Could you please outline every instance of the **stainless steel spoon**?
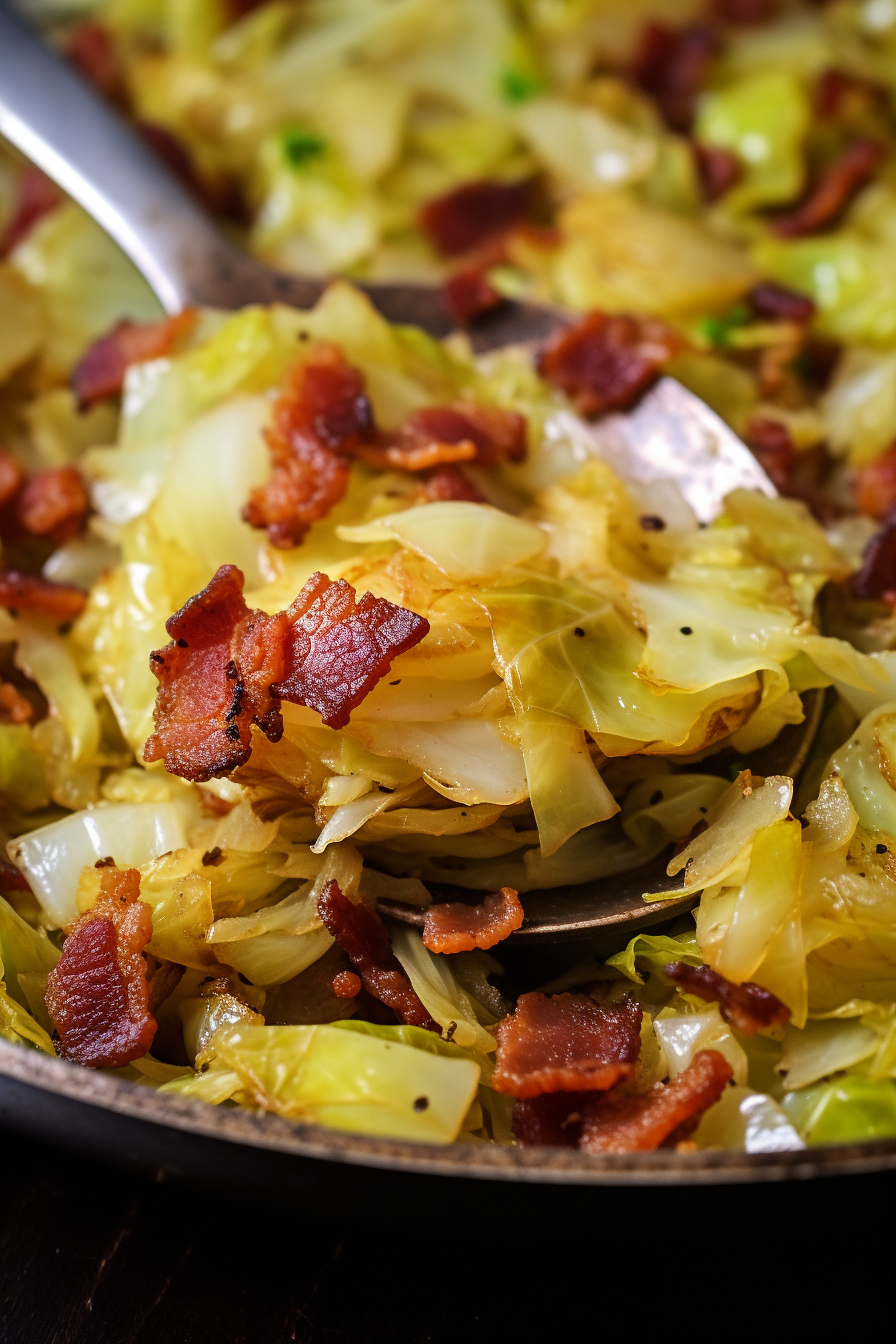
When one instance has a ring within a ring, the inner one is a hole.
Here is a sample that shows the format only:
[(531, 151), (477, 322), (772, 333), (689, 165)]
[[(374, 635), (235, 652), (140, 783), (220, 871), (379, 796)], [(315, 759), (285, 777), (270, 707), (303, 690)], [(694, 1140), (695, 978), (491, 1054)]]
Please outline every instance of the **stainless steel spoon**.
[[(281, 274), (231, 244), (130, 128), (0, 0), (0, 132), (90, 214), (135, 263), (169, 314), (195, 304), (234, 309), (249, 303), (285, 302), (304, 309), (315, 304), (327, 281)], [(571, 415), (557, 430), (575, 434), (586, 451), (602, 457), (636, 486), (673, 479), (701, 523), (718, 516), (725, 494), (739, 487), (777, 493), (749, 450), (708, 407), (671, 378), (663, 378), (630, 415), (613, 415), (590, 427)], [(515, 942), (563, 942), (621, 926), (625, 931), (663, 920), (693, 905), (697, 896), (646, 904), (640, 893), (675, 888), (664, 872), (667, 855), (641, 869), (576, 887), (527, 894), (525, 926), (512, 937)], [(475, 349), (485, 351), (506, 345), (541, 341), (571, 318), (560, 311), (532, 304), (508, 301), (470, 333)], [(434, 289), (416, 284), (364, 284), (360, 286), (389, 321), (417, 325), (440, 337), (452, 329)], [(774, 765), (751, 759), (755, 773), (796, 774), (806, 759), (821, 711), (821, 692), (808, 695), (805, 723), (785, 730), (763, 756), (774, 753)], [(408, 922), (422, 922), (422, 912), (384, 901), (386, 913)]]

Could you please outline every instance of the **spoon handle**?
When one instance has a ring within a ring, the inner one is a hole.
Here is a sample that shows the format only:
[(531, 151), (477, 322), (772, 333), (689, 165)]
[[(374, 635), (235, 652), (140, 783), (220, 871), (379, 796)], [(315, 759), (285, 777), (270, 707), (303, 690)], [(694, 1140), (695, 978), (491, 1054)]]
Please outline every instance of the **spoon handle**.
[(257, 272), (252, 260), (230, 245), (161, 162), (70, 67), (0, 0), (0, 133), (54, 181), (106, 230), (141, 271), (167, 312), (174, 313), (191, 303), (216, 301), (210, 289), (221, 290), (225, 276), (233, 284), (245, 281), (246, 299), (259, 297)]

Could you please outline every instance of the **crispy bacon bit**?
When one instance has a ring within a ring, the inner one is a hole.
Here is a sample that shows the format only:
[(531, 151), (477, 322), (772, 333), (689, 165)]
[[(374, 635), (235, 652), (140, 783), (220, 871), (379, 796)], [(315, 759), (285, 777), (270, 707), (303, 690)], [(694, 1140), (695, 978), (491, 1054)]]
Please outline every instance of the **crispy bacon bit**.
[(888, 514), (880, 531), (872, 537), (864, 552), (861, 567), (852, 580), (852, 591), (856, 598), (882, 600), (889, 603), (896, 601), (896, 509)]
[(46, 1004), (60, 1040), (60, 1054), (73, 1062), (90, 1067), (119, 1068), (149, 1052), (158, 1025), (148, 1010), (149, 987), (143, 950), (152, 936), (152, 908), (139, 900), (140, 877), (136, 869), (107, 869), (102, 872), (100, 894), (94, 906), (71, 927), (58, 963), (48, 976)]
[(0, 507), (14, 498), (24, 482), (25, 476), (24, 469), (18, 459), (8, 452), (0, 450)]
[(605, 1089), (633, 1074), (640, 1048), (641, 1007), (630, 1001), (615, 1007), (601, 1006), (585, 993), (565, 993), (549, 997), (539, 992), (522, 994), (512, 1015), (501, 1022), (498, 1029), (497, 1065), (492, 1084), (495, 1089), (525, 1099), (549, 1092)]
[(345, 970), (337, 973), (333, 978), (332, 985), (333, 992), (339, 999), (350, 999), (355, 997), (362, 991), (362, 982), (359, 976), (353, 972)]
[(176, 316), (152, 323), (138, 324), (124, 320), (92, 345), (74, 369), (72, 383), (80, 410), (85, 410), (97, 402), (121, 394), (128, 365), (158, 358), (169, 354), (195, 323), (197, 315), (194, 309), (186, 309)]
[(885, 155), (884, 147), (877, 141), (868, 137), (863, 137), (853, 142), (825, 171), (806, 199), (791, 212), (777, 218), (773, 226), (775, 232), (782, 237), (795, 238), (816, 232), (835, 223), (861, 187), (873, 178)]
[(23, 172), (18, 184), (18, 192), (12, 214), (0, 235), (0, 257), (5, 256), (24, 240), (38, 222), (60, 204), (63, 198), (62, 192), (37, 168), (30, 164)]
[(484, 497), (472, 482), (465, 476), (460, 468), (449, 464), (437, 468), (427, 479), (424, 485), (425, 498), (430, 502), (457, 500), (464, 500), (472, 502), (485, 502)]
[(272, 544), (289, 548), (299, 543), (313, 522), (323, 517), (343, 497), (349, 481), (349, 452), (374, 438), (373, 410), (364, 392), (364, 375), (347, 363), (340, 349), (332, 345), (320, 345), (303, 361), (292, 367), (274, 404), (272, 424), (265, 432), (272, 460), (272, 475), (265, 485), (253, 491), (243, 516), (253, 527), (266, 528)]
[(812, 299), (804, 295), (772, 282), (762, 282), (753, 287), (746, 296), (748, 304), (757, 316), (773, 321), (790, 322), (800, 324), (808, 323), (814, 316), (816, 307)]
[(0, 724), (9, 725), (29, 723), (34, 718), (35, 712), (34, 708), (30, 701), (24, 697), (12, 683), (0, 681)]
[(746, 27), (756, 26), (768, 22), (774, 17), (778, 7), (777, 0), (713, 0), (713, 10), (718, 18), (731, 26)]
[(681, 347), (681, 339), (658, 319), (591, 312), (573, 327), (559, 332), (551, 338), (541, 356), (538, 367), (542, 376), (566, 392), (580, 413), (587, 416), (596, 416), (612, 409), (627, 409), (654, 381), (661, 368)]
[(713, 203), (719, 199), (738, 182), (742, 174), (742, 164), (738, 157), (730, 151), (719, 147), (696, 143), (692, 145), (703, 198), (708, 203)]
[(480, 266), (466, 266), (454, 273), (440, 288), (440, 301), (443, 308), (452, 321), (459, 325), (466, 325), (476, 318), (500, 305), (503, 301), (503, 297), (490, 282), (485, 271)]
[(704, 1112), (720, 1098), (733, 1073), (730, 1064), (717, 1050), (698, 1051), (686, 1069), (665, 1083), (659, 1083), (645, 1093), (625, 1097), (609, 1095), (591, 1099), (583, 1117), (581, 1148), (590, 1153), (608, 1152), (623, 1153), (650, 1151), (662, 1146), (673, 1146), (693, 1132)]
[(67, 36), (64, 50), (67, 58), (106, 100), (122, 108), (127, 101), (123, 72), (111, 33), (105, 25), (95, 20), (84, 20), (76, 25)]
[(529, 207), (531, 191), (529, 182), (506, 183), (484, 180), (468, 183), (425, 204), (419, 213), (418, 224), (443, 254), (451, 256), (463, 253), (509, 231), (525, 217)]
[(351, 961), (368, 993), (391, 1009), (402, 1022), (440, 1032), (440, 1027), (433, 1021), (412, 987), (411, 982), (392, 951), (388, 931), (384, 922), (376, 912), (346, 896), (335, 881), (329, 881), (325, 887), (318, 902), (318, 910), (324, 925)]
[(515, 1140), (523, 1146), (577, 1147), (581, 1139), (583, 1116), (589, 1101), (595, 1094), (584, 1092), (557, 1092), (515, 1101), (512, 1113), (512, 1128)]
[(697, 97), (719, 47), (719, 38), (710, 27), (695, 25), (679, 30), (657, 22), (648, 22), (642, 32), (640, 42), (632, 67), (632, 77), (657, 104), (668, 125), (674, 130), (687, 131), (693, 120)]
[(736, 985), (705, 965), (696, 967), (683, 962), (675, 962), (665, 965), (664, 972), (682, 991), (708, 1001), (718, 1001), (722, 1017), (739, 1032), (752, 1036), (759, 1030), (785, 1024), (790, 1018), (790, 1009), (771, 992), (752, 982)]
[(856, 474), (855, 486), (857, 508), (862, 512), (881, 521), (896, 507), (896, 445), (892, 445), (881, 456), (859, 468)]
[(479, 949), (487, 950), (503, 940), (523, 924), (524, 912), (516, 891), (505, 886), (474, 906), (460, 902), (436, 904), (428, 908), (425, 915), (423, 943), (430, 951), (438, 953), (454, 953)]
[(288, 610), (273, 616), (247, 608), (243, 596), (244, 576), (235, 566), (222, 566), (206, 588), (165, 623), (172, 642), (150, 655), (150, 665), (160, 683), (154, 712), (156, 728), (143, 749), (146, 762), (164, 758), (167, 770), (198, 783), (225, 774), (246, 762), (251, 752), (251, 727), (256, 724), (272, 742), (282, 736), (281, 699), (315, 708), (329, 727), (341, 727), (389, 667), (394, 657), (417, 644), (429, 630), (429, 624), (416, 614), (367, 593), (356, 603), (354, 590), (343, 580), (332, 582), (322, 574), (313, 574)]
[(491, 467), (502, 461), (522, 461), (526, 453), (526, 422), (523, 415), (497, 407), (470, 402), (459, 402), (452, 405), (427, 407), (412, 413), (398, 432), (394, 457), (389, 458), (390, 465), (418, 470), (455, 461), (470, 460), (483, 467)]
[(24, 484), (17, 502), (18, 517), (25, 530), (35, 536), (47, 536), (57, 545), (63, 544), (81, 531), (89, 510), (89, 498), (80, 474), (74, 467), (67, 466), (47, 470), (34, 475)]
[(744, 439), (771, 480), (780, 493), (787, 495), (792, 493), (793, 472), (796, 460), (796, 450), (788, 428), (780, 421), (754, 416), (749, 421), (744, 432)]
[(81, 589), (69, 584), (54, 583), (38, 575), (24, 573), (12, 570), (0, 570), (0, 606), (16, 612), (28, 612), (64, 622), (74, 620), (83, 610), (88, 597)]

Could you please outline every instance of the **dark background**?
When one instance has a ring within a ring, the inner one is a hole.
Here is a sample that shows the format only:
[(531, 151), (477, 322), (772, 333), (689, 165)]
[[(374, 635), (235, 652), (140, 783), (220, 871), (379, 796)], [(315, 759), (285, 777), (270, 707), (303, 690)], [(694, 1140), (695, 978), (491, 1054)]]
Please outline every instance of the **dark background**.
[(524, 1216), (504, 1220), (484, 1185), (463, 1215), (446, 1213), (437, 1180), (425, 1215), (411, 1219), (400, 1207), (344, 1206), (323, 1216), (298, 1202), (276, 1210), (107, 1168), (0, 1131), (0, 1341), (4, 1344), (281, 1344), (321, 1341), (463, 1344), (543, 1338), (548, 1341), (622, 1339), (727, 1339), (749, 1329), (772, 1341), (823, 1311), (828, 1339), (840, 1315), (862, 1333), (886, 1312), (892, 1278), (896, 1175), (747, 1187), (595, 1189), (592, 1209), (574, 1226), (541, 1204), (534, 1188)]

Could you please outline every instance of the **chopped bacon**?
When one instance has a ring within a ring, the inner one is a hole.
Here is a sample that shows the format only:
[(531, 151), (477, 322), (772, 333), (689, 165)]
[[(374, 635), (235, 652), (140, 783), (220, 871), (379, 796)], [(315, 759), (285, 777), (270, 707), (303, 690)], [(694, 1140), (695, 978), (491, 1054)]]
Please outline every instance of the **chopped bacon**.
[(867, 136), (854, 141), (824, 172), (821, 178), (805, 200), (791, 212), (777, 218), (772, 226), (780, 237), (795, 238), (816, 232), (835, 223), (861, 187), (874, 177), (885, 156), (885, 150), (879, 142)]
[(705, 965), (695, 967), (683, 962), (675, 962), (665, 965), (664, 974), (678, 986), (679, 990), (707, 1001), (718, 1001), (722, 1017), (739, 1032), (751, 1036), (760, 1030), (784, 1024), (790, 1020), (790, 1009), (769, 991), (750, 981), (736, 985)]
[(860, 569), (852, 578), (852, 589), (854, 596), (860, 599), (875, 599), (891, 603), (896, 602), (896, 508), (886, 516), (882, 527), (871, 539), (864, 552)]
[(571, 328), (558, 331), (548, 343), (539, 360), (539, 373), (567, 393), (581, 414), (594, 417), (611, 409), (627, 409), (654, 381), (662, 367), (681, 347), (681, 339), (659, 320), (621, 315), (609, 316), (595, 310)]
[(30, 722), (35, 717), (35, 711), (33, 706), (12, 683), (0, 681), (0, 724), (21, 724)]
[(500, 305), (504, 301), (502, 295), (490, 282), (485, 271), (479, 266), (466, 266), (455, 272), (440, 288), (440, 303), (451, 320), (459, 325), (466, 325), (476, 318)]
[(0, 506), (13, 499), (23, 484), (25, 477), (24, 469), (18, 459), (8, 452), (0, 450)]
[(524, 218), (529, 208), (531, 191), (529, 181), (511, 183), (483, 180), (468, 183), (426, 203), (420, 211), (418, 218), (419, 225), (443, 254), (451, 256), (466, 252), (488, 240), (506, 233)]
[(746, 296), (747, 302), (752, 310), (757, 316), (773, 321), (790, 322), (800, 324), (808, 323), (814, 316), (816, 309), (815, 303), (809, 297), (772, 282), (761, 282), (753, 287)]
[(267, 529), (270, 541), (277, 546), (290, 547), (299, 543), (313, 522), (325, 516), (344, 495), (349, 480), (349, 453), (375, 436), (372, 408), (364, 390), (364, 375), (347, 363), (340, 348), (322, 344), (290, 369), (273, 407), (272, 425), (265, 431), (272, 462), (272, 474), (267, 484), (253, 491), (243, 516), (254, 527)]
[(590, 1099), (583, 1117), (581, 1146), (586, 1152), (597, 1153), (607, 1152), (624, 1153), (651, 1151), (662, 1146), (673, 1146), (693, 1132), (704, 1112), (719, 1099), (733, 1075), (732, 1067), (720, 1052), (713, 1050), (697, 1052), (687, 1068), (665, 1083), (658, 1083), (647, 1092), (624, 1097), (611, 1095)]
[(281, 699), (316, 709), (328, 727), (341, 727), (390, 666), (394, 657), (417, 644), (429, 630), (429, 624), (416, 614), (367, 593), (356, 603), (354, 590), (343, 580), (332, 582), (322, 574), (312, 575), (288, 610), (273, 616), (247, 608), (243, 596), (244, 576), (235, 566), (222, 566), (206, 588), (165, 623), (172, 642), (150, 655), (150, 665), (160, 683), (154, 712), (156, 729), (143, 748), (146, 762), (164, 758), (168, 771), (197, 782), (228, 773), (245, 762), (251, 753), (251, 727), (256, 724), (272, 742), (282, 736)]
[(152, 908), (139, 900), (140, 877), (136, 869), (103, 868), (100, 893), (94, 906), (73, 925), (64, 943), (61, 958), (48, 977), (46, 1005), (59, 1037), (61, 1055), (69, 1060), (90, 1067), (119, 1068), (148, 1053), (158, 1026), (148, 1009), (149, 989), (143, 950), (152, 936)]
[(478, 466), (491, 467), (502, 461), (522, 461), (526, 453), (526, 420), (518, 413), (493, 406), (469, 402), (460, 402), (449, 405), (426, 407), (411, 413), (397, 434), (395, 444), (386, 449), (389, 464), (409, 470), (421, 470), (458, 461), (474, 461)]
[(457, 466), (449, 464), (437, 468), (425, 481), (424, 488), (426, 499), (430, 502), (461, 500), (472, 502), (485, 502), (484, 497), (476, 487)]
[(713, 0), (713, 11), (718, 18), (731, 26), (746, 27), (756, 26), (768, 22), (776, 15), (779, 0)]
[(333, 993), (340, 999), (350, 999), (356, 997), (362, 991), (362, 982), (359, 976), (351, 971), (343, 970), (334, 976), (332, 982)]
[(12, 213), (0, 235), (0, 257), (7, 255), (24, 240), (39, 221), (57, 207), (64, 200), (61, 191), (36, 167), (30, 165), (24, 169), (18, 184), (17, 196)]
[(38, 575), (0, 569), (0, 606), (16, 612), (26, 612), (65, 622), (75, 619), (83, 610), (87, 600), (87, 594), (73, 585), (52, 582)]
[(194, 309), (186, 309), (176, 316), (151, 323), (137, 324), (127, 321), (120, 322), (106, 335), (98, 339), (88, 350), (73, 371), (72, 382), (79, 408), (84, 411), (97, 402), (121, 394), (128, 365), (158, 358), (168, 354), (195, 324), (197, 315)]
[(740, 159), (730, 151), (719, 147), (702, 144), (696, 142), (692, 145), (703, 198), (708, 203), (712, 203), (719, 199), (739, 181), (743, 171)]
[(599, 1005), (585, 993), (565, 993), (549, 997), (537, 991), (520, 996), (514, 1013), (498, 1026), (497, 1066), (492, 1083), (495, 1090), (526, 1099), (548, 1092), (605, 1089), (633, 1074), (640, 1049), (641, 1007), (630, 1001), (614, 1007)]
[(796, 449), (789, 431), (782, 422), (762, 417), (753, 416), (749, 421), (744, 432), (744, 439), (779, 492), (786, 495), (791, 493), (793, 471), (796, 460)]
[(109, 29), (99, 21), (88, 19), (77, 24), (68, 34), (65, 42), (64, 51), (67, 58), (106, 100), (119, 107), (124, 107), (127, 101), (123, 70)]
[(859, 468), (856, 474), (855, 484), (856, 504), (860, 511), (882, 522), (896, 506), (896, 443), (887, 449), (881, 456)]
[(577, 1147), (581, 1140), (583, 1116), (589, 1100), (595, 1094), (584, 1092), (557, 1092), (515, 1101), (512, 1113), (512, 1127), (514, 1138), (523, 1146)]
[(393, 1011), (401, 1022), (440, 1032), (440, 1027), (430, 1016), (414, 990), (408, 977), (393, 953), (386, 925), (376, 912), (346, 896), (335, 881), (328, 881), (317, 904), (323, 924), (349, 958), (358, 974), (366, 991)]
[(719, 48), (719, 38), (710, 27), (695, 25), (682, 29), (676, 29), (652, 20), (645, 25), (632, 67), (632, 76), (644, 91), (654, 99), (667, 123), (673, 130), (688, 131), (693, 120), (697, 97)]
[(22, 526), (33, 536), (46, 536), (59, 546), (82, 531), (89, 509), (89, 498), (80, 474), (73, 466), (65, 466), (40, 472), (27, 480), (18, 496), (17, 513)]
[(454, 953), (479, 949), (487, 950), (503, 940), (523, 924), (524, 912), (516, 891), (505, 886), (474, 906), (458, 902), (431, 905), (426, 911), (423, 935), (423, 943), (430, 951), (438, 953)]

